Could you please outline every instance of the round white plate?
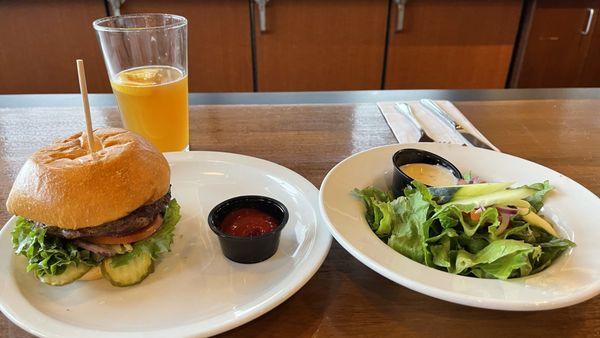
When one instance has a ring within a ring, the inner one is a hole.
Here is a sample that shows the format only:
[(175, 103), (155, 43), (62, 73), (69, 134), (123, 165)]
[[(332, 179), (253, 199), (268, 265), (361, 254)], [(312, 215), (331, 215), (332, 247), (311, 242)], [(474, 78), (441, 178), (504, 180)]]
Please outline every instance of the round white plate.
[[(422, 143), (418, 144), (392, 145), (372, 149), (347, 158), (331, 170), (322, 183), (320, 195), (320, 205), (322, 213), (335, 239), (358, 260), (385, 277), (408, 288), (427, 295), (455, 303), (484, 308), (507, 310), (544, 310), (572, 305), (596, 296), (600, 291), (600, 239), (599, 223), (600, 199), (581, 185), (561, 174), (532, 162), (509, 155), (477, 148), (443, 144)], [(389, 184), (392, 167), (392, 155), (401, 148), (419, 148), (435, 153), (449, 160), (464, 172), (470, 170), (487, 181), (509, 181), (520, 185), (549, 180), (556, 189), (546, 200), (542, 214), (557, 224), (562, 234), (577, 243), (577, 247), (565, 253), (547, 269), (535, 275), (506, 281), (459, 276), (427, 267), (407, 258), (390, 248), (375, 235), (363, 218), (364, 208), (362, 202), (351, 195), (352, 188), (362, 188), (373, 185), (383, 188)]]
[[(47, 286), (37, 281), (31, 274), (25, 272), (26, 258), (13, 255), (10, 236), (14, 223), (14, 217), (0, 230), (0, 308), (5, 315), (22, 328), (36, 335), (50, 337), (120, 337), (127, 336), (150, 337), (173, 337), (217, 334), (248, 322), (272, 309), (298, 291), (317, 271), (329, 251), (331, 239), (318, 210), (318, 190), (308, 181), (289, 169), (264, 160), (235, 154), (212, 152), (167, 153), (171, 168), (172, 193), (182, 207), (182, 219), (176, 228), (173, 248), (156, 267), (156, 271), (139, 285), (125, 288), (112, 287), (105, 279), (92, 282), (77, 282), (61, 287)], [(207, 225), (207, 215), (216, 204), (232, 196), (258, 194), (275, 198), (286, 205), (290, 213), (289, 221), (282, 233), (279, 249), (273, 257), (261, 263), (246, 265), (227, 260), (221, 253), (217, 238)]]

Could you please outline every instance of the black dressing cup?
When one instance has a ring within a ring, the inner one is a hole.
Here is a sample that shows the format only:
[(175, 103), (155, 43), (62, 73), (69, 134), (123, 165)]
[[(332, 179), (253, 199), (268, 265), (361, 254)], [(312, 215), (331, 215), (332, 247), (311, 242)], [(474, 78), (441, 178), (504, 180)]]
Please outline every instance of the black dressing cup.
[(414, 179), (409, 176), (399, 168), (403, 165), (413, 163), (421, 163), (435, 165), (439, 165), (444, 167), (451, 171), (454, 176), (458, 179), (462, 179), (462, 175), (458, 168), (455, 167), (452, 163), (438, 155), (427, 151), (416, 149), (408, 148), (397, 151), (393, 156), (392, 160), (394, 168), (393, 175), (392, 191), (395, 197), (402, 196), (406, 187), (409, 186)]
[[(289, 213), (286, 207), (280, 202), (274, 199), (268, 197), (254, 196), (240, 196), (229, 199), (219, 204), (212, 209), (208, 216), (208, 223), (211, 229), (218, 237), (223, 254), (230, 260), (240, 263), (249, 264), (263, 261), (274, 255), (278, 248), (281, 232), (287, 223), (289, 217)], [(241, 208), (252, 208), (266, 213), (277, 220), (278, 226), (272, 231), (256, 236), (244, 237), (234, 236), (226, 233), (222, 230), (221, 225), (226, 216), (230, 213)]]

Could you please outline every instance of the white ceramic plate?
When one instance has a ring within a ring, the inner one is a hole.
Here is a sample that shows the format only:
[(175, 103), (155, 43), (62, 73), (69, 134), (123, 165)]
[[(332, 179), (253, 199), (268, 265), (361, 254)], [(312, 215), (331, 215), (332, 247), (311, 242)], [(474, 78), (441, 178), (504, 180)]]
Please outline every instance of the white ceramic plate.
[[(210, 335), (222, 332), (245, 323), (267, 312), (291, 296), (309, 280), (321, 265), (329, 250), (331, 239), (318, 210), (318, 191), (311, 183), (291, 170), (264, 160), (234, 154), (210, 152), (167, 153), (172, 172), (172, 191), (182, 208), (182, 218), (176, 229), (172, 250), (156, 267), (156, 271), (140, 284), (126, 288), (114, 288), (105, 280), (90, 282), (78, 282), (62, 287), (47, 286), (37, 281), (31, 274), (25, 272), (25, 257), (15, 257), (11, 250), (10, 233), (14, 225), (14, 217), (0, 231), (0, 304), (2, 312), (16, 324), (33, 334), (49, 337), (120, 337), (127, 336), (150, 337), (170, 337)], [(286, 205), (290, 213), (289, 221), (282, 233), (279, 249), (273, 257), (261, 263), (247, 265), (231, 262), (222, 255), (217, 238), (207, 225), (207, 215), (214, 206), (225, 199), (245, 194), (258, 194), (275, 198)]]
[[(393, 281), (418, 292), (447, 301), (476, 307), (506, 310), (544, 310), (572, 305), (596, 296), (600, 291), (600, 218), (598, 214), (600, 199), (581, 185), (559, 173), (532, 162), (509, 155), (482, 149), (455, 145), (423, 143), (419, 144), (391, 145), (372, 149), (347, 158), (331, 170), (322, 183), (320, 195), (320, 205), (323, 216), (337, 241), (356, 258), (375, 271)], [(469, 170), (488, 181), (510, 181), (520, 184), (539, 182), (547, 179), (557, 188), (546, 200), (542, 214), (557, 224), (562, 234), (575, 242), (578, 246), (565, 253), (547, 269), (535, 275), (506, 281), (475, 278), (455, 275), (424, 266), (409, 259), (396, 252), (379, 239), (371, 230), (363, 217), (364, 208), (362, 202), (352, 196), (350, 192), (355, 187), (362, 188), (372, 185), (383, 187), (389, 185), (392, 166), (392, 155), (401, 148), (420, 148), (437, 154), (449, 160), (463, 172)]]

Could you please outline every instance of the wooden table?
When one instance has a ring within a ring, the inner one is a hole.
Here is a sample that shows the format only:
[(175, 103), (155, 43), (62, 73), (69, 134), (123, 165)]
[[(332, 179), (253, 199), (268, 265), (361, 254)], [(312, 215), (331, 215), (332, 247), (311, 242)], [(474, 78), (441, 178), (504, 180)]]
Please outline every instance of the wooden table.
[[(600, 336), (600, 296), (573, 307), (551, 311), (524, 313), (484, 310), (457, 305), (425, 296), (398, 285), (377, 274), (352, 257), (334, 241), (330, 253), (319, 271), (300, 291), (274, 310), (246, 325), (228, 332), (226, 336), (416, 336), (503, 336), (509, 334), (526, 337), (538, 336), (567, 337)], [(191, 108), (191, 150), (214, 150), (240, 153), (270, 160), (295, 170), (318, 186), (329, 169), (349, 155), (372, 147), (396, 142), (374, 103), (338, 105), (311, 105), (195, 106)], [(459, 102), (455, 103), (474, 124), (496, 145), (505, 152), (534, 161), (570, 176), (598, 195), (600, 188), (600, 100), (544, 100), (540, 101), (503, 101)], [(0, 202), (4, 203), (12, 182), (22, 163), (32, 151), (56, 138), (82, 129), (80, 108), (0, 108)], [(120, 126), (119, 116), (115, 108), (97, 108), (93, 112), (95, 126)], [(29, 335), (1, 316), (0, 321), (0, 336), (24, 337)], [(0, 211), (2, 224), (11, 216), (4, 211)]]

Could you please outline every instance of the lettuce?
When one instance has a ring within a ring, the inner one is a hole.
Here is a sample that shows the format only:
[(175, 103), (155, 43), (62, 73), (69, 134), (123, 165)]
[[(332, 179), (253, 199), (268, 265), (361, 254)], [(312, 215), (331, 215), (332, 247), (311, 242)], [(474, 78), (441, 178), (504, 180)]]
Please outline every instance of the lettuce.
[(46, 275), (58, 275), (64, 272), (68, 265), (72, 263), (93, 266), (98, 265), (102, 258), (97, 255), (73, 245), (70, 241), (51, 235), (46, 235), (46, 229), (34, 226), (34, 224), (22, 217), (17, 217), (15, 228), (11, 231), (13, 247), (16, 254), (25, 256), (28, 260), (27, 271), (33, 271), (39, 277)]
[(551, 185), (550, 186), (548, 179), (542, 183), (537, 183), (525, 186), (524, 187), (530, 188), (536, 190), (535, 194), (525, 200), (530, 203), (532, 208), (537, 214), (540, 210), (543, 205), (543, 201), (547, 193), (554, 189)]
[[(365, 214), (365, 218), (370, 227), (379, 235), (382, 236), (388, 235), (391, 229), (389, 228), (391, 220), (391, 210), (385, 207), (384, 203), (389, 202), (393, 200), (391, 194), (379, 190), (373, 187), (369, 187), (362, 190), (354, 189), (354, 195), (362, 199), (366, 206)], [(384, 223), (381, 225), (382, 219)]]
[[(541, 271), (547, 267), (566, 250), (576, 245), (572, 241), (555, 237), (536, 227), (531, 226), (519, 216), (513, 216), (510, 227), (500, 235), (496, 235), (500, 222), (498, 210), (493, 207), (484, 208), (475, 222), (467, 215), (475, 209), (476, 205), (445, 204), (439, 205), (433, 200), (430, 192), (425, 186), (417, 182), (413, 182), (413, 187), (406, 187), (403, 196), (393, 200), (390, 194), (372, 187), (362, 190), (354, 189), (353, 193), (362, 199), (366, 208), (365, 217), (371, 228), (387, 245), (408, 258), (431, 267), (452, 273), (483, 278), (492, 278), (503, 279), (526, 276)], [(528, 199), (534, 209), (538, 210), (542, 206), (543, 198), (552, 188), (547, 181), (528, 186), (538, 191)]]
[(416, 261), (422, 263), (430, 264), (430, 254), (426, 249), (427, 245), (426, 240), (428, 237), (428, 224), (426, 223), (428, 211), (430, 205), (419, 191), (414, 191), (411, 195), (400, 197), (389, 203), (394, 211), (395, 217), (393, 218), (392, 233), (387, 242), (387, 244), (395, 250)]
[[(62, 238), (46, 234), (46, 229), (35, 227), (33, 223), (21, 217), (17, 217), (16, 225), (12, 232), (12, 242), (16, 254), (25, 256), (28, 260), (27, 271), (32, 271), (39, 277), (46, 275), (58, 275), (65, 271), (68, 265), (72, 263), (96, 266), (102, 261), (103, 257), (81, 248)], [(147, 251), (152, 255), (153, 259), (157, 259), (159, 255), (169, 251), (173, 240), (173, 231), (180, 218), (180, 207), (175, 200), (171, 200), (166, 210), (164, 222), (157, 232), (147, 239), (134, 243), (130, 252), (112, 257), (113, 267), (127, 264), (131, 258), (143, 251)]]
[(162, 225), (156, 233), (149, 237), (133, 244), (133, 250), (124, 254), (113, 256), (111, 259), (111, 264), (113, 268), (128, 264), (133, 258), (144, 252), (150, 253), (154, 260), (158, 259), (160, 255), (170, 251), (170, 247), (173, 241), (174, 232), (175, 226), (181, 218), (179, 205), (175, 199), (174, 199), (169, 202), (166, 210), (164, 220)]
[(451, 272), (459, 274), (469, 268), (476, 268), (483, 273), (488, 274), (500, 279), (506, 279), (512, 274), (513, 270), (520, 269), (526, 264), (530, 265), (529, 271), (531, 271), (531, 267), (527, 255), (532, 254), (533, 258), (537, 258), (541, 252), (540, 248), (524, 242), (515, 240), (498, 240), (492, 242), (474, 255), (464, 250), (459, 250), (456, 259), (456, 270)]

